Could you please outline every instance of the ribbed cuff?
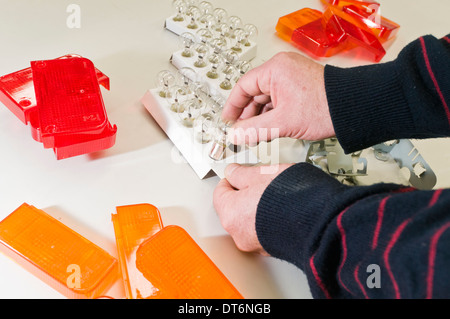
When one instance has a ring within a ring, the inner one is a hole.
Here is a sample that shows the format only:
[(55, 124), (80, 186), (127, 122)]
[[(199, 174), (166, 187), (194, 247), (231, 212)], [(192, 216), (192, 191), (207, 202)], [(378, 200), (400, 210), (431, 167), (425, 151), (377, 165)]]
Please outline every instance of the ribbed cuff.
[(330, 112), (337, 137), (345, 152), (349, 153), (369, 147), (393, 139), (406, 138), (416, 133), (412, 114), (404, 95), (400, 79), (401, 75), (395, 62), (351, 68), (340, 68), (328, 65), (325, 68), (325, 84)]
[(312, 236), (320, 232), (316, 227), (322, 227), (330, 212), (340, 208), (334, 206), (333, 198), (348, 188), (316, 167), (305, 163), (299, 163), (289, 168), (282, 173), (268, 186), (259, 202), (256, 217), (256, 231), (260, 242), (264, 249), (272, 256), (292, 263), (303, 270), (304, 262), (310, 255), (310, 245), (313, 240)]

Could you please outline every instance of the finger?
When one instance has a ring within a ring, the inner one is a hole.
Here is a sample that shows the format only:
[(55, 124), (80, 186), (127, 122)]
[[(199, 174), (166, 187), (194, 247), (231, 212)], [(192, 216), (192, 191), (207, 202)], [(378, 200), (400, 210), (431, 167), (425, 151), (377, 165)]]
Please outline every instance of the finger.
[(266, 69), (263, 65), (249, 71), (240, 79), (231, 92), (223, 108), (222, 117), (224, 121), (228, 121), (235, 122), (241, 115), (244, 108), (247, 107), (254, 97), (263, 95), (270, 96), (270, 80), (267, 75)]
[(217, 213), (219, 216), (229, 209), (231, 203), (235, 202), (229, 199), (236, 194), (236, 189), (229, 183), (227, 179), (222, 179), (218, 184), (215, 189), (213, 195), (213, 204), (215, 208)]
[(264, 108), (263, 106), (260, 112), (262, 114), (272, 110), (273, 108), (273, 104), (271, 103), (267, 103), (269, 104), (264, 105)]
[(253, 99), (253, 101), (261, 105), (265, 105), (271, 102), (271, 97), (268, 95), (258, 95), (260, 96), (255, 96)]
[(260, 114), (237, 122), (230, 131), (228, 140), (235, 145), (255, 145), (262, 141), (269, 141), (283, 135), (283, 127), (279, 124), (278, 115), (279, 109), (271, 109), (270, 111), (266, 111)]
[(243, 111), (240, 116), (238, 120), (240, 120), (238, 121), (246, 119), (259, 115), (261, 112), (262, 107), (263, 109), (263, 105), (260, 104), (255, 102), (256, 101), (252, 101), (247, 107), (243, 109)]
[(247, 119), (251, 117), (256, 116), (260, 114), (262, 109), (268, 104), (272, 105), (270, 96), (262, 95), (253, 98), (249, 103), (243, 110), (238, 120)]
[(241, 190), (246, 188), (260, 176), (260, 171), (259, 167), (253, 166), (247, 166), (236, 164), (231, 164), (226, 168), (225, 173), (226, 179), (233, 188), (237, 190)]

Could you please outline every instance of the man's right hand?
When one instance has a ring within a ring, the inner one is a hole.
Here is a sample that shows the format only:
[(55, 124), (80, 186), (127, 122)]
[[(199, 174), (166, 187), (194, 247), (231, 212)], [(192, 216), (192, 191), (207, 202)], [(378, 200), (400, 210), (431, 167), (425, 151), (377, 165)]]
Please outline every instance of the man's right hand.
[[(277, 137), (288, 137), (307, 140), (319, 140), (334, 136), (335, 134), (328, 106), (324, 81), (324, 67), (319, 64), (296, 53), (279, 53), (262, 65), (251, 70), (240, 79), (232, 91), (223, 109), (222, 116), (223, 120), (229, 122), (235, 122), (230, 138), (233, 143), (237, 145), (247, 144), (254, 145), (261, 141), (272, 139), (270, 129), (279, 129)], [(257, 134), (241, 134), (248, 129), (255, 129)], [(267, 129), (268, 134), (259, 134), (260, 129)]]

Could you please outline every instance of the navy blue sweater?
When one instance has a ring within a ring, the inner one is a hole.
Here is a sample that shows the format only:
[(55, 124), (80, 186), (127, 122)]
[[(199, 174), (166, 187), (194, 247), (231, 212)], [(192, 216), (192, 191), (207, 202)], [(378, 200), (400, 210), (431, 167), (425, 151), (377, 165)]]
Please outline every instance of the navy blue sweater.
[[(450, 298), (450, 190), (419, 191), (413, 188), (392, 184), (379, 184), (368, 186), (348, 186), (344, 185), (312, 165), (301, 163), (293, 166), (281, 174), (268, 186), (259, 202), (256, 217), (256, 227), (258, 238), (265, 250), (274, 257), (285, 260), (298, 266), (307, 276), (313, 298)], [(391, 139), (445, 137), (450, 137), (450, 36), (438, 39), (428, 35), (413, 42), (403, 49), (396, 60), (381, 64), (345, 69), (329, 66), (325, 66), (325, 84), (331, 114), (337, 138), (346, 152), (353, 152)]]

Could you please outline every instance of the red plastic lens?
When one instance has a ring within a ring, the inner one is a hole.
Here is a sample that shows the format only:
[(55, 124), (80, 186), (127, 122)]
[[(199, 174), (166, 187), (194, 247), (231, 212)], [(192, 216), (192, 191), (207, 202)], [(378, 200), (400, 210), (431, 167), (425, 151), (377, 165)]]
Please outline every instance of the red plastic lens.
[(53, 60), (37, 61), (31, 62), (31, 67), (11, 74), (0, 77), (0, 101), (8, 107), (22, 122), (31, 126), (33, 138), (37, 141), (42, 142), (45, 148), (53, 148), (58, 159), (66, 158), (110, 148), (114, 145), (117, 128), (109, 123), (99, 86), (99, 83), (109, 90), (109, 78), (97, 69), (90, 60), (76, 55), (68, 55)]

